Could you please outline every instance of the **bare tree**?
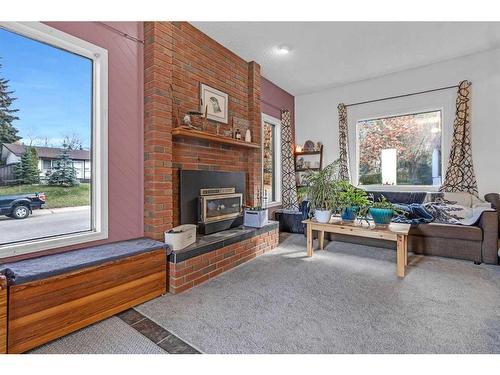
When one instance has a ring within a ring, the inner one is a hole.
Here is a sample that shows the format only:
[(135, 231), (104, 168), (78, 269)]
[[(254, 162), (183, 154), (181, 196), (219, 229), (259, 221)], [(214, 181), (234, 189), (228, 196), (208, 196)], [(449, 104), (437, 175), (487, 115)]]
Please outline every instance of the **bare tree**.
[(83, 142), (80, 135), (76, 134), (77, 133), (73, 133), (70, 135), (64, 135), (64, 138), (63, 145), (70, 150), (82, 150), (83, 148)]

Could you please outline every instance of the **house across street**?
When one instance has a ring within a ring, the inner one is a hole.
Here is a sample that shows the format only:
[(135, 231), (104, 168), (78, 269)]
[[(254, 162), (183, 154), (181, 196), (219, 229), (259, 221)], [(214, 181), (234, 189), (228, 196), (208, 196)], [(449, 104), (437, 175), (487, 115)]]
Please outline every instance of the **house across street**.
[[(2, 180), (13, 180), (16, 178), (13, 174), (14, 168), (10, 167), (20, 162), (22, 155), (26, 152), (27, 146), (23, 144), (13, 143), (2, 143), (0, 158), (2, 166), (0, 168), (9, 169), (8, 173), (0, 174), (0, 185), (2, 185)], [(81, 182), (88, 182), (91, 178), (91, 163), (89, 150), (69, 150), (69, 156), (76, 171), (76, 177)], [(44, 178), (52, 169), (55, 163), (63, 151), (63, 148), (47, 147), (33, 146), (37, 152), (38, 160), (38, 168), (40, 172), (40, 177)]]

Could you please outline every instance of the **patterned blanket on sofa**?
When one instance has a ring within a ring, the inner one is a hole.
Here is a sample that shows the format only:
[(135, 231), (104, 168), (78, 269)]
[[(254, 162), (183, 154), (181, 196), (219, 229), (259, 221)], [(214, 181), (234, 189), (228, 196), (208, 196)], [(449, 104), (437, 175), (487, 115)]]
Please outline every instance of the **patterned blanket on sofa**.
[(443, 200), (433, 202), (429, 202), (423, 205), (426, 210), (434, 217), (434, 222), (447, 224), (472, 225), (477, 224), (483, 212), (488, 211), (493, 211), (490, 203), (480, 203), (476, 204), (471, 207), (467, 207), (456, 203), (458, 202), (448, 201), (443, 199)]
[(415, 203), (409, 204), (395, 204), (400, 214), (393, 219), (394, 222), (412, 224), (437, 223), (461, 225), (473, 225), (477, 224), (483, 212), (493, 210), (490, 203), (484, 202), (472, 196), (461, 193), (434, 193), (430, 201), (420, 204)]

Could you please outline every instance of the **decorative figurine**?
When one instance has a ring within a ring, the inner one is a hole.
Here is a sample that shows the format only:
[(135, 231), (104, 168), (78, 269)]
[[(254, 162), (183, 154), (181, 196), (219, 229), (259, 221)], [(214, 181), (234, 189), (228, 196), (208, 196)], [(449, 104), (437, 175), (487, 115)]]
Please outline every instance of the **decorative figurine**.
[(240, 140), (241, 140), (241, 133), (239, 129), (236, 129), (235, 138), (235, 139)]
[(304, 145), (304, 151), (310, 152), (315, 150), (315, 143), (313, 141), (309, 140), (307, 140)]
[(250, 142), (252, 141), (250, 129), (247, 129), (245, 133), (245, 140), (246, 142)]
[(183, 118), (183, 124), (188, 126), (192, 126), (191, 116), (189, 114), (185, 114)]
[(299, 159), (298, 157), (296, 164), (297, 162), (297, 168), (302, 169), (304, 165), (304, 159), (305, 158), (301, 157)]

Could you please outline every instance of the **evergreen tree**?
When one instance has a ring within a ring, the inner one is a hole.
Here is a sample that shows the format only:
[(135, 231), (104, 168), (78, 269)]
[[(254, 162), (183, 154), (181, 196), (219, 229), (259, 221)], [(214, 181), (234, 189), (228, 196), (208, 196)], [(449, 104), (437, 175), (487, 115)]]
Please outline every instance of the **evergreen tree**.
[(21, 157), (21, 161), (16, 165), (15, 170), (15, 174), (17, 179), (23, 184), (36, 184), (40, 183), (40, 178), (38, 166), (38, 156), (35, 148), (31, 146), (27, 146), (25, 153)]
[[(19, 119), (15, 114), (19, 110), (11, 108), (13, 102), (17, 98), (12, 97), (13, 91), (9, 91), (8, 80), (4, 78), (0, 77), (0, 143), (14, 143), (22, 138), (17, 135), (18, 131), (12, 124), (12, 122)], [(0, 69), (2, 66), (0, 63)]]
[(69, 154), (70, 152), (68, 145), (64, 144), (63, 149), (58, 159), (53, 166), (50, 174), (49, 175), (49, 185), (54, 185), (71, 187), (79, 184), (77, 177), (77, 173)]

